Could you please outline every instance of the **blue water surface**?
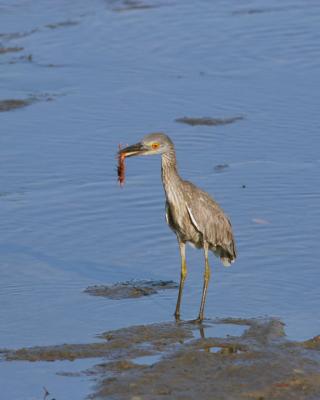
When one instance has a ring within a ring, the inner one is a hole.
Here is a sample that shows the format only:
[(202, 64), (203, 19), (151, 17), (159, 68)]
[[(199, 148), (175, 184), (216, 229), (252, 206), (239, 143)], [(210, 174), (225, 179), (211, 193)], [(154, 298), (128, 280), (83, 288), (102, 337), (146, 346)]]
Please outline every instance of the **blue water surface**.
[[(152, 157), (128, 160), (125, 186), (121, 190), (117, 184), (115, 155), (119, 144), (136, 143), (145, 133), (164, 130), (175, 142), (180, 173), (213, 195), (232, 220), (239, 254), (233, 268), (226, 269), (212, 256), (211, 262), (213, 270), (206, 308), (207, 317), (240, 317), (275, 316), (284, 320), (289, 339), (302, 340), (320, 333), (319, 280), (320, 238), (319, 75), (320, 60), (319, 1), (271, 0), (211, 1), (151, 1), (144, 3), (115, 0), (41, 1), (15, 0), (0, 2), (0, 46), (5, 47), (23, 47), (22, 51), (0, 54), (0, 100), (37, 98), (30, 106), (0, 114), (0, 212), (1, 228), (0, 251), (0, 348), (95, 341), (95, 335), (103, 331), (126, 326), (171, 320), (178, 292), (172, 290), (140, 299), (115, 301), (86, 295), (83, 291), (88, 285), (113, 283), (133, 279), (179, 280), (180, 268), (178, 246), (164, 219), (164, 197), (160, 175), (160, 158)], [(40, 378), (37, 392), (32, 379), (40, 370), (28, 364), (1, 364), (1, 379), (6, 379), (5, 398), (40, 398), (44, 379)], [(201, 251), (187, 248), (188, 272), (182, 307), (183, 318), (190, 319), (197, 315), (202, 290), (203, 256)], [(223, 118), (241, 115), (245, 118), (227, 126), (189, 126), (174, 121), (182, 116)], [(41, 367), (41, 377), (45, 371), (54, 391), (59, 392), (61, 383), (48, 363)], [(80, 391), (70, 391), (65, 398), (78, 400)], [(224, 164), (229, 165), (219, 174), (213, 167)]]

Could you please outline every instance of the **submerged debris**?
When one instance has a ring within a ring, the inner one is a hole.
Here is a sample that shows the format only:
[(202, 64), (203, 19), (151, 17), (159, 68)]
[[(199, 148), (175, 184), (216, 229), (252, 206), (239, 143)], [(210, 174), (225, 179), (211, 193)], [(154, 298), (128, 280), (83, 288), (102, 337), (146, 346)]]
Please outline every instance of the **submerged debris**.
[(115, 300), (129, 298), (135, 298), (152, 295), (158, 293), (159, 290), (174, 289), (178, 287), (177, 283), (170, 281), (149, 281), (145, 280), (137, 281), (133, 280), (131, 281), (123, 282), (108, 286), (104, 285), (100, 285), (90, 286), (86, 289), (85, 288), (85, 293), (95, 296), (100, 296)]
[(214, 171), (217, 173), (220, 173), (225, 171), (225, 170), (229, 168), (229, 164), (218, 164), (214, 167)]
[(181, 123), (184, 123), (193, 126), (201, 125), (210, 126), (224, 125), (233, 123), (240, 120), (242, 120), (245, 118), (242, 116), (236, 116), (234, 117), (219, 118), (203, 117), (186, 117), (178, 118), (174, 121)]
[(138, 10), (147, 10), (159, 7), (161, 5), (159, 4), (148, 4), (141, 1), (135, 0), (123, 0), (119, 2), (119, 6), (113, 8), (112, 10), (116, 12), (122, 12)]

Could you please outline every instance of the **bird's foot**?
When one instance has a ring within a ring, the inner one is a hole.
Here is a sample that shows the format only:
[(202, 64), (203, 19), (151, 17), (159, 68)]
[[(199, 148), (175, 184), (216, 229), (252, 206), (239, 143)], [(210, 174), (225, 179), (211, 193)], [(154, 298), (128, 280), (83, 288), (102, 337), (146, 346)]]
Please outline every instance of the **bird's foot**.
[(192, 323), (200, 325), (203, 323), (204, 318), (199, 316), (197, 316), (199, 317), (195, 319), (190, 321)]
[(180, 322), (181, 322), (180, 313), (179, 312), (175, 312), (174, 314), (175, 320), (177, 323)]

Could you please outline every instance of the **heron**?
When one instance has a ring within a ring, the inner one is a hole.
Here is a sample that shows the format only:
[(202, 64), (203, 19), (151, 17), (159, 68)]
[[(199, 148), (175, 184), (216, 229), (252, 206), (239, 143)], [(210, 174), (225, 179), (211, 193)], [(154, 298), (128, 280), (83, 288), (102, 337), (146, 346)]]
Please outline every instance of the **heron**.
[(180, 318), (180, 309), (183, 290), (187, 274), (187, 269), (185, 249), (187, 242), (197, 248), (203, 248), (205, 265), (204, 270), (204, 278), (201, 301), (198, 317), (195, 321), (200, 322), (204, 319), (204, 309), (211, 272), (209, 262), (209, 250), (213, 252), (222, 262), (224, 266), (228, 266), (236, 260), (236, 249), (231, 222), (220, 207), (209, 194), (188, 181), (182, 179), (178, 173), (175, 148), (171, 139), (165, 133), (152, 133), (143, 137), (140, 142), (119, 150), (118, 154), (126, 157), (150, 155), (161, 155), (161, 175), (166, 199), (165, 208), (166, 221), (177, 237), (180, 252), (181, 264), (179, 291), (174, 316), (178, 322)]

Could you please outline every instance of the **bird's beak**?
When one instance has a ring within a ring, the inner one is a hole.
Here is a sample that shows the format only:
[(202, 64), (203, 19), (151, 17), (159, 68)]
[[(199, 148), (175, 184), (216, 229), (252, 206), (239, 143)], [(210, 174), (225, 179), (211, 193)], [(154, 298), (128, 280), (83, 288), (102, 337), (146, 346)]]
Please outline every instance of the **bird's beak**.
[(148, 149), (141, 143), (136, 143), (138, 144), (135, 144), (119, 150), (118, 154), (120, 155), (124, 155), (126, 157), (130, 157), (144, 154)]

